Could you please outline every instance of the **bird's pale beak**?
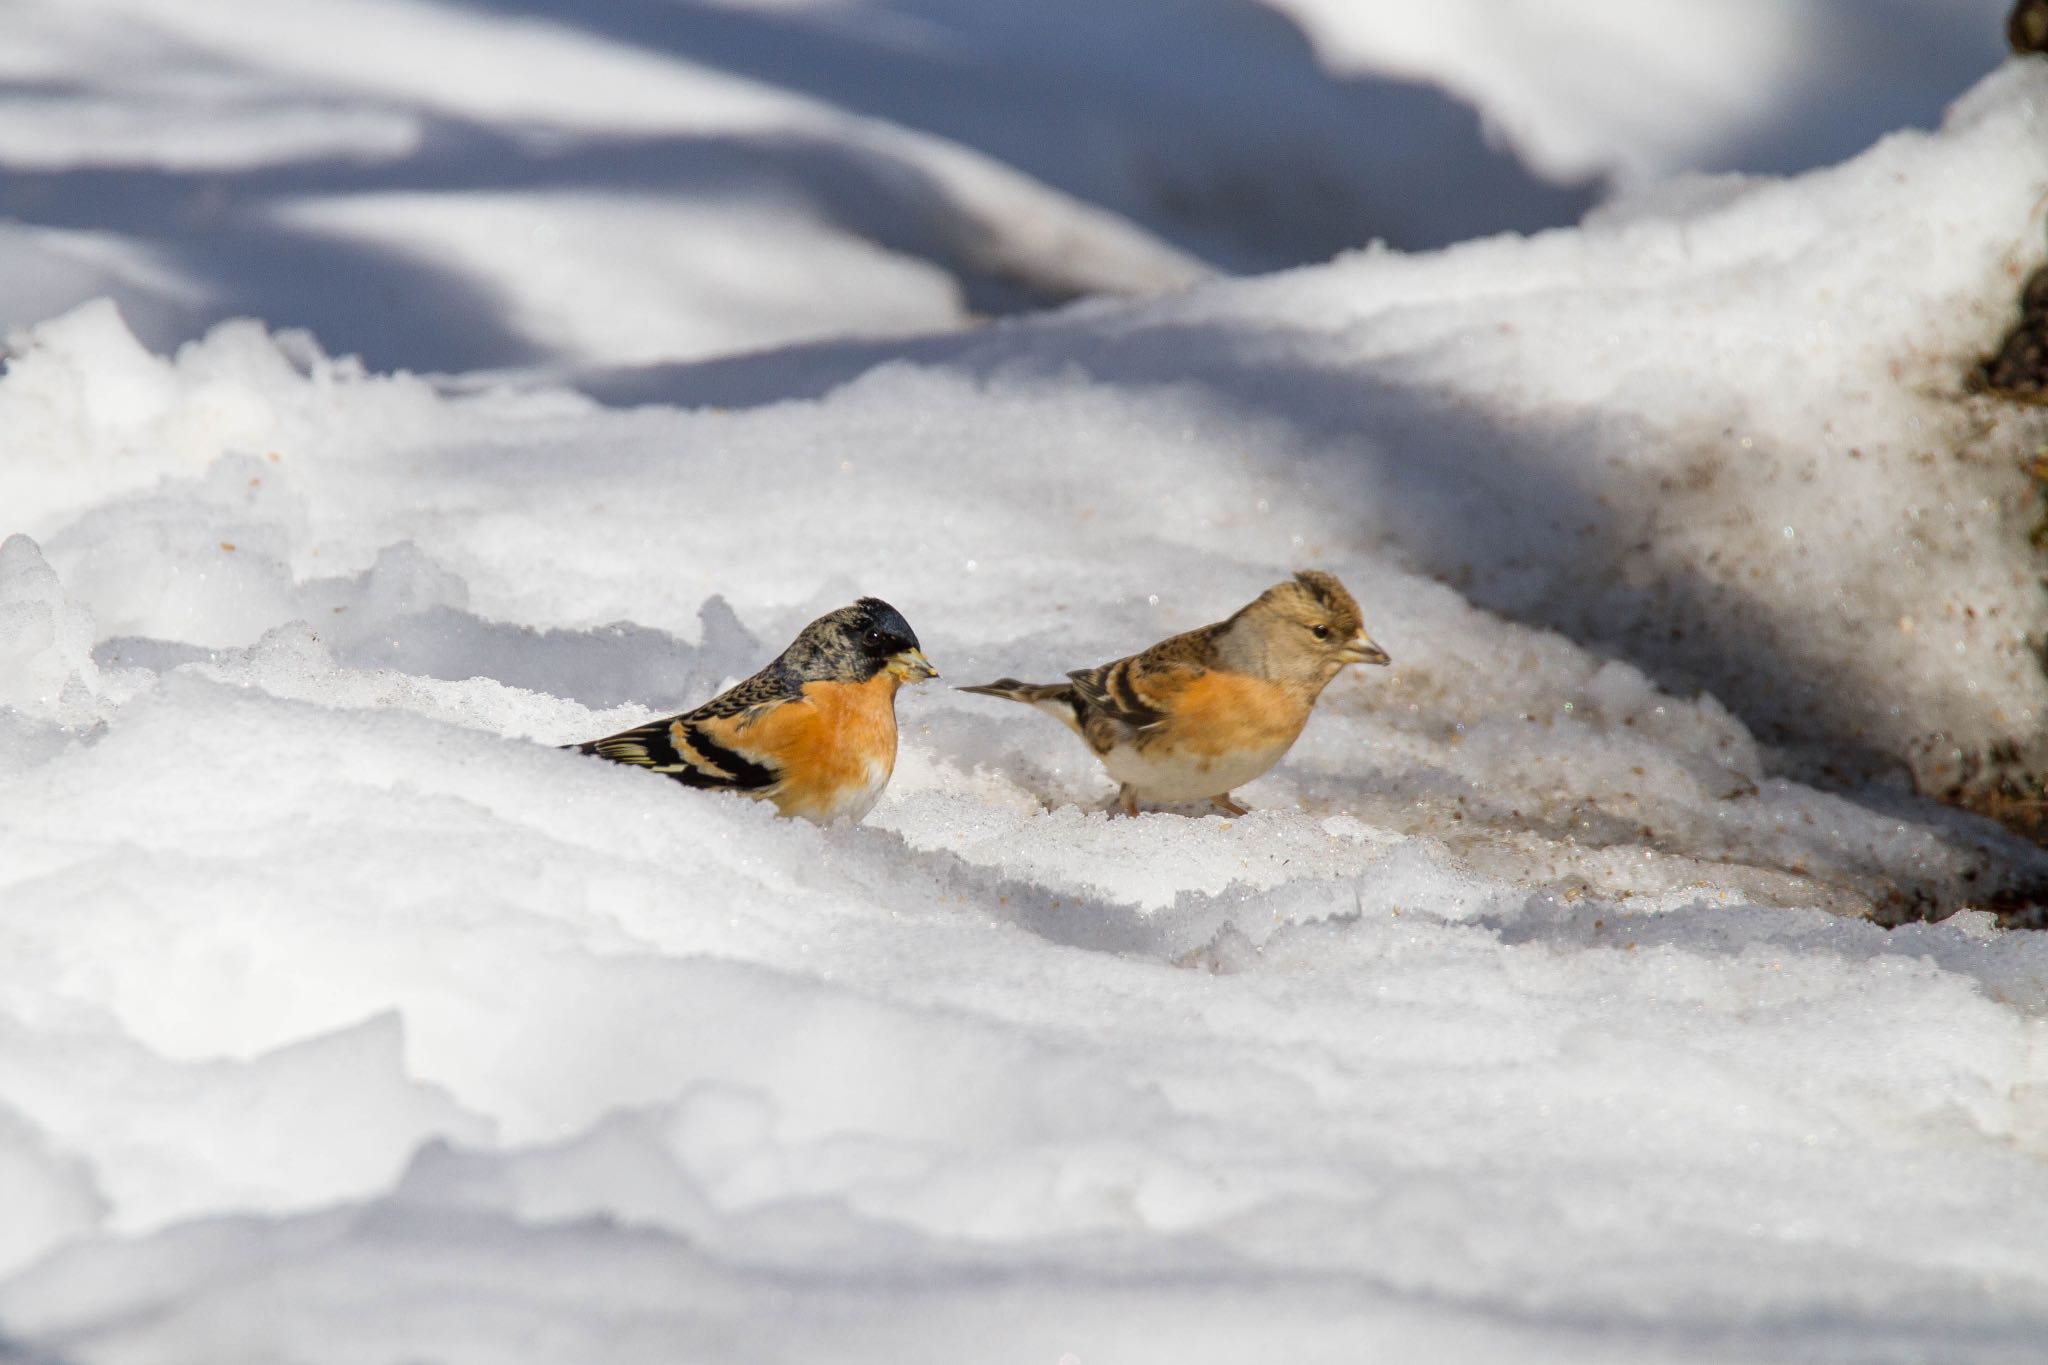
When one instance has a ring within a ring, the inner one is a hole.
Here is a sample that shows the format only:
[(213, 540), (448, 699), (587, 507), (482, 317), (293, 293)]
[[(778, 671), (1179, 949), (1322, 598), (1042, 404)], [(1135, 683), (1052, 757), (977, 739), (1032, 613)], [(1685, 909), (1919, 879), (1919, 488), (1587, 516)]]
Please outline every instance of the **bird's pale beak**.
[(898, 652), (890, 657), (886, 670), (904, 682), (915, 682), (938, 677), (938, 671), (929, 661), (920, 649), (913, 647)]
[(1343, 648), (1337, 657), (1345, 664), (1358, 663), (1377, 665), (1386, 665), (1390, 663), (1390, 655), (1361, 629)]

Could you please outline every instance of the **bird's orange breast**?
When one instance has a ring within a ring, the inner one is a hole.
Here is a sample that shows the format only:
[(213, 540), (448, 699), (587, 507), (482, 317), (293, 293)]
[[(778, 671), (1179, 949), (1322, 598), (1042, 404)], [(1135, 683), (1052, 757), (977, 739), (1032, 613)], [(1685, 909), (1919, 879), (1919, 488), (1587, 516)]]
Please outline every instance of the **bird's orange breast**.
[(804, 701), (774, 708), (749, 728), (749, 746), (774, 757), (782, 775), (771, 797), (783, 813), (827, 820), (842, 814), (858, 817), (873, 805), (892, 774), (898, 744), (893, 702), (900, 681), (884, 672), (864, 683), (812, 682), (803, 687)]
[(1252, 676), (1211, 670), (1189, 680), (1170, 702), (1170, 721), (1161, 734), (1176, 748), (1209, 756), (1289, 746), (1304, 727), (1314, 700), (1296, 688)]

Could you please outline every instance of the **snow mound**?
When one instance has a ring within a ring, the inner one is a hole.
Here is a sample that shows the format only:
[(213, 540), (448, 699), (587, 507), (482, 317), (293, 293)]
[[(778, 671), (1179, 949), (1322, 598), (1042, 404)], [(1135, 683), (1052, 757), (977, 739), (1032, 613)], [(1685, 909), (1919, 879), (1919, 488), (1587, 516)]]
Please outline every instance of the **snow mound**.
[(1554, 179), (1613, 173), (1630, 183), (1687, 171), (1794, 171), (1849, 155), (1882, 131), (1932, 123), (1945, 103), (2004, 56), (1998, 35), (2006, 0), (1953, 0), (1940, 4), (1890, 4), (1877, 11), (1857, 0), (1729, 0), (1710, 7), (1669, 0), (1614, 5), (1595, 0), (1464, 0), (1392, 10), (1336, 0), (1262, 0), (1299, 23), (1325, 65), (1338, 72), (1399, 73), (1440, 81), (1485, 113), (1489, 130), (1508, 141), (1528, 163)]

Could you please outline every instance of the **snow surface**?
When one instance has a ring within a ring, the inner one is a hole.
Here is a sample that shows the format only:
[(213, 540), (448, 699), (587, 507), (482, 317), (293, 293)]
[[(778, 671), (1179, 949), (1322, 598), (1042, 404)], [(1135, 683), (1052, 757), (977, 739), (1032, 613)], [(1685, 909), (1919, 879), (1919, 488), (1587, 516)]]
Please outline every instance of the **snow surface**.
[(1267, 0), (1299, 23), (1325, 65), (1336, 72), (1402, 74), (1439, 81), (1486, 113), (1488, 126), (1548, 177), (1604, 174), (1635, 180), (1689, 170), (1791, 172), (1847, 156), (1896, 126), (1931, 125), (1957, 90), (2001, 60), (2005, 0), (1719, 0), (1638, 0), (1629, 4), (1549, 0), (1442, 0), (1415, 6), (1360, 4), (1353, 0)]
[[(2048, 420), (1960, 393), (2048, 245), (2048, 62), (2007, 63), (1922, 131), (1793, 179), (1663, 176), (1665, 146), (1578, 227), (1406, 255), (1378, 246), (1258, 279), (1212, 276), (1313, 240), (1268, 231), (1287, 199), (1222, 173), (1276, 127), (1338, 127), (1305, 40), (1248, 5), (920, 6), (813, 0), (611, 8), (588, 29), (539, 10), (368, 0), (190, 5), (38, 0), (12, 12), (0, 161), (56, 167), (45, 213), (0, 226), (0, 310), (16, 319), (0, 396), (0, 1352), (0, 1361), (122, 1362), (2011, 1361), (2037, 1359), (2048, 1309), (2048, 945), (1974, 908), (2048, 887), (2048, 855), (1930, 799), (1988, 756), (2043, 771), (2035, 453)], [(1057, 674), (1208, 620), (1309, 564), (1342, 575), (1395, 664), (1342, 677), (1244, 818), (1103, 815), (1111, 785), (1073, 738), (1031, 711), (931, 686), (905, 691), (897, 776), (867, 823), (819, 828), (550, 747), (662, 714), (749, 672), (817, 612), (871, 592), (903, 608), (949, 682)], [(1177, 223), (1109, 152), (1199, 105), (1175, 154), (1239, 187)], [(1007, 305), (1090, 290), (1140, 294), (967, 329), (1001, 290)], [(1275, 77), (1260, 118), (1189, 89), (1252, 68)], [(1093, 118), (1105, 162), (1052, 177), (1041, 154)], [(854, 50), (927, 70), (889, 106)], [(1705, 47), (1746, 72), (1739, 7)], [(1131, 63), (1173, 18), (1185, 63)], [(1077, 125), (1019, 120), (1055, 87)], [(264, 315), (168, 344), (238, 305)], [(1624, 36), (1617, 9), (1559, 11)]]
[[(1999, 0), (1571, 0), (1363, 4), (1348, 0), (612, 0), (501, 0), (486, 6), (435, 0), (11, 0), (0, 50), (0, 321), (19, 326), (104, 293), (117, 299), (143, 341), (160, 351), (236, 315), (312, 328), (331, 352), (362, 354), (374, 367), (453, 372), (562, 359), (685, 359), (815, 337), (940, 330), (1093, 291), (1152, 295), (1224, 270), (1265, 270), (1318, 261), (1376, 239), (1409, 249), (1577, 222), (1606, 176), (1633, 182), (1681, 171), (1791, 173), (1844, 158), (1896, 127), (1924, 126), (1999, 59)], [(825, 306), (797, 317), (786, 300), (807, 293)]]

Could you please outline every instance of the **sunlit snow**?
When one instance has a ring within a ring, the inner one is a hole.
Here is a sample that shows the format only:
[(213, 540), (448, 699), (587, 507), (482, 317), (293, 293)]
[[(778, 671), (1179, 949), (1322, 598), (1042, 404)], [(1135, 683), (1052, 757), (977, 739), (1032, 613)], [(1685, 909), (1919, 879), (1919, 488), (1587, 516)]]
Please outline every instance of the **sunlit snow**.
[[(952, 0), (759, 0), (604, 6), (28, 0), (1, 47), (0, 422), (0, 1362), (259, 1362), (1624, 1362), (2034, 1360), (2048, 1319), (2048, 942), (1988, 913), (2045, 894), (2048, 853), (1935, 795), (2048, 767), (2037, 475), (2048, 415), (1962, 391), (2048, 249), (2048, 60), (1996, 62), (1997, 5), (1886, 7), (1955, 41), (1874, 64), (1855, 145), (1799, 162), (1790, 109), (1840, 72), (1733, 7), (1502, 7), (1505, 32), (1635, 54), (1634, 80), (1594, 91), (1574, 57), (1504, 75), (1464, 5), (1369, 24), (1309, 0), (999, 6)], [(1079, 742), (1041, 716), (945, 686), (1090, 666), (1220, 616), (1307, 566), (1340, 574), (1394, 665), (1344, 674), (1242, 816), (1104, 813), (1114, 786)], [(821, 828), (557, 748), (693, 704), (757, 668), (813, 616), (868, 593), (902, 608), (945, 679), (902, 692), (896, 777), (867, 821)], [(1958, 72), (1935, 129), (1907, 105), (1935, 69)], [(1768, 126), (1786, 165), (1709, 154)], [(1659, 103), (1680, 54), (1698, 97)]]

